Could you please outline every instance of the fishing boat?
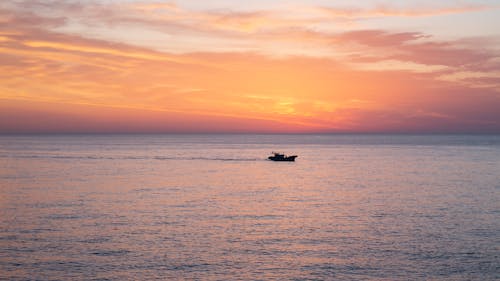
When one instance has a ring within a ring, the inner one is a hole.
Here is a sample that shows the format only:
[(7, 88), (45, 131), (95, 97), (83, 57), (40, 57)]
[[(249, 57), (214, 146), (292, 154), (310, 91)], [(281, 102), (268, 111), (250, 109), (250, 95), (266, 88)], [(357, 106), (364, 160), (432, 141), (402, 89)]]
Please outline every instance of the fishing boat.
[(296, 155), (288, 156), (282, 153), (274, 152), (272, 152), (273, 155), (268, 157), (269, 160), (276, 161), (295, 161), (295, 158), (299, 157)]

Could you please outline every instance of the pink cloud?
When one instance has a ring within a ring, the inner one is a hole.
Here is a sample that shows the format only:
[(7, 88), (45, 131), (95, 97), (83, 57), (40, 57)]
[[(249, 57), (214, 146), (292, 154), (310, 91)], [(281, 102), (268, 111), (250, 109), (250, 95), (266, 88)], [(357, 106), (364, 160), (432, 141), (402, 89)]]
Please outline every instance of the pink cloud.
[(412, 7), (399, 7), (380, 4), (371, 8), (363, 8), (353, 7), (349, 8), (335, 7), (321, 7), (320, 9), (324, 12), (335, 17), (358, 18), (385, 17), (425, 17), (442, 15), (466, 13), (492, 9), (495, 7), (488, 5), (457, 5), (450, 7), (430, 7), (426, 6)]

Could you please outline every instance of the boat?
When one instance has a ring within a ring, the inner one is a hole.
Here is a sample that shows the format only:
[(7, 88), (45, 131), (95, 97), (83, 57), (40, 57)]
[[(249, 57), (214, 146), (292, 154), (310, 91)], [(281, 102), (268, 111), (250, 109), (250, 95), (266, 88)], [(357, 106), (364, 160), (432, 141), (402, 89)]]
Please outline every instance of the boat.
[(296, 155), (288, 156), (282, 153), (272, 152), (273, 155), (268, 157), (269, 160), (276, 161), (295, 161), (295, 158), (299, 157)]

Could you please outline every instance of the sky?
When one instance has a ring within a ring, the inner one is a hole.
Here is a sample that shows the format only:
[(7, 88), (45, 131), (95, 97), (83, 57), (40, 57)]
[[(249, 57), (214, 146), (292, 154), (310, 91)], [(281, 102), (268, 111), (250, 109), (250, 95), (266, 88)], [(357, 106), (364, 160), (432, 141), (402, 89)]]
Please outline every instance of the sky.
[(0, 133), (353, 133), (500, 133), (500, 0), (494, 1), (391, 1), (377, 0), (347, 1), (321, 0), (267, 1), (195, 0), (173, 1), (108, 1), (13, 0), (0, 2)]

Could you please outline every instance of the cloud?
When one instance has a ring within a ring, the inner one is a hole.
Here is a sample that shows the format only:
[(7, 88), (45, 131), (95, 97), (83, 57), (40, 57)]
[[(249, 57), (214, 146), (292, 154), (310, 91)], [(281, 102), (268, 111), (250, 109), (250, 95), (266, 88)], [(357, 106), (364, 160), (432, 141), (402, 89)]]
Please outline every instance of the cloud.
[(394, 59), (415, 62), (423, 64), (440, 65), (460, 67), (471, 63), (475, 64), (488, 61), (498, 56), (496, 52), (489, 52), (476, 47), (474, 48), (466, 48), (452, 41), (432, 41), (430, 36), (417, 32), (393, 33), (381, 30), (362, 30), (358, 31), (348, 32), (335, 37), (335, 41), (341, 44), (351, 42), (370, 48), (378, 48), (374, 51), (381, 53), (384, 59)]
[(384, 47), (398, 47), (410, 42), (420, 39), (428, 37), (428, 36), (418, 32), (405, 32), (393, 33), (382, 30), (358, 30), (344, 33), (339, 35), (335, 38), (338, 42), (350, 41), (373, 47), (381, 46)]
[[(344, 53), (373, 53), (378, 52), (395, 53), (399, 56), (385, 56), (380, 60), (399, 60), (436, 65), (462, 64), (484, 58), (479, 52), (472, 54), (469, 48), (459, 48), (459, 42), (433, 40), (431, 36), (418, 31), (400, 32), (361, 29), (350, 31), (340, 28), (342, 19), (330, 15), (350, 15), (361, 18), (367, 14), (401, 14), (422, 15), (471, 12), (494, 8), (494, 6), (480, 5), (437, 6), (431, 7), (423, 6), (413, 7), (381, 5), (369, 8), (316, 7), (312, 6), (290, 6), (284, 9), (267, 9), (244, 11), (236, 11), (227, 9), (191, 10), (179, 6), (171, 2), (163, 3), (134, 2), (118, 3), (105, 3), (96, 1), (87, 3), (60, 1), (25, 1), (4, 10), (19, 19), (9, 23), (15, 27), (24, 26), (38, 27), (42, 21), (44, 27), (55, 31), (81, 35), (87, 37), (156, 49), (158, 51), (179, 53), (194, 52), (255, 52), (277, 55), (340, 56)], [(378, 49), (369, 50), (361, 46)]]
[(493, 9), (493, 6), (485, 5), (469, 5), (445, 7), (428, 7), (424, 6), (412, 7), (399, 7), (380, 4), (371, 8), (361, 8), (357, 7), (345, 8), (323, 6), (318, 8), (318, 10), (333, 17), (340, 17), (362, 19), (362, 18), (383, 17), (426, 17), (453, 14), (457, 14), (481, 11)]
[[(229, 11), (187, 11), (173, 4), (131, 4), (86, 6), (80, 3), (58, 7), (59, 1), (29, 1), (21, 5), (2, 5), (0, 11), (6, 23), (0, 26), (0, 132), (57, 131), (198, 131), (202, 130), (225, 131), (294, 132), (301, 131), (403, 131), (420, 132), (449, 131), (500, 132), (498, 89), (498, 51), (491, 42), (481, 49), (470, 44), (484, 41), (439, 40), (425, 33), (414, 31), (392, 31), (379, 29), (332, 32), (309, 27), (324, 20), (316, 14), (299, 17), (268, 11), (235, 12)], [(175, 42), (180, 38), (193, 44), (193, 48), (168, 51), (137, 43), (133, 40), (117, 40), (117, 35), (134, 38), (151, 29), (157, 29), (172, 37), (167, 42)], [(92, 31), (95, 26), (106, 26), (108, 31), (97, 36), (84, 32), (68, 32), (71, 28), (82, 25)], [(227, 40), (228, 45), (220, 44), (218, 40)], [(60, 10), (68, 12), (61, 16)]]

